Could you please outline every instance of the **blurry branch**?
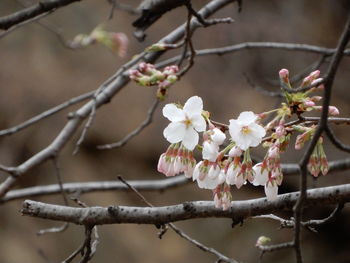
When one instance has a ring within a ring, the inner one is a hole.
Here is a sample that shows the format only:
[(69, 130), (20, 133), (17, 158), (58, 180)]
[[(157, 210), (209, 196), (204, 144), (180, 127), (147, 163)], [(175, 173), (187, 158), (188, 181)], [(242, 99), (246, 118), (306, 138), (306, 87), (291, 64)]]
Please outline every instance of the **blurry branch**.
[(126, 12), (132, 15), (139, 15), (140, 13), (140, 11), (133, 7), (129, 5), (121, 3), (118, 2), (120, 1), (114, 0), (106, 0), (111, 4), (111, 8), (108, 19), (113, 19), (114, 13), (116, 8), (117, 9), (118, 9)]
[(48, 110), (43, 112), (40, 114), (16, 126), (7, 129), (1, 130), (0, 131), (0, 136), (9, 135), (11, 135), (24, 129), (38, 122), (59, 112), (65, 109), (70, 106), (81, 102), (88, 99), (92, 98), (95, 91), (91, 91), (91, 92), (86, 93), (70, 99), (67, 101)]
[[(202, 250), (202, 251), (207, 252), (213, 254), (219, 258), (217, 259), (223, 262), (234, 263), (238, 263), (237, 261), (227, 257), (216, 250), (214, 248), (208, 247), (196, 240), (192, 238), (184, 232), (178, 227), (174, 224), (173, 223), (169, 223), (165, 225), (162, 225), (162, 231), (160, 235), (159, 233), (159, 238), (162, 238), (166, 231), (168, 226), (177, 234), (181, 237), (193, 244)], [(118, 179), (125, 184), (128, 188), (139, 196), (142, 201), (150, 207), (154, 207), (139, 191), (132, 186), (120, 176), (118, 176)]]
[(121, 140), (115, 143), (102, 145), (97, 146), (98, 149), (111, 149), (121, 147), (123, 146), (130, 140), (134, 137), (138, 135), (143, 130), (152, 123), (154, 113), (157, 108), (159, 104), (159, 100), (157, 98), (151, 107), (148, 112), (147, 117), (137, 128), (128, 134)]
[[(329, 56), (335, 53), (336, 49), (328, 48), (312, 45), (292, 43), (268, 42), (246, 42), (238, 44), (232, 45), (219, 48), (206, 49), (196, 50), (196, 56), (200, 56), (217, 55), (221, 56), (226, 54), (233, 53), (244, 50), (255, 49), (276, 49), (290, 51), (305, 52), (310, 53), (321, 54), (327, 56)], [(172, 58), (163, 61), (157, 64), (158, 67), (162, 67), (177, 62), (181, 58), (181, 54)], [(344, 50), (344, 55), (349, 56), (350, 54), (350, 49)], [(189, 51), (186, 55), (186, 58), (190, 56)]]
[(348, 12), (348, 19), (345, 25), (337, 46), (336, 50), (332, 57), (329, 67), (323, 82), (325, 86), (321, 117), (317, 127), (309, 145), (308, 146), (299, 163), (300, 171), (300, 178), (299, 185), (300, 195), (297, 202), (293, 208), (295, 221), (294, 230), (294, 246), (297, 263), (302, 263), (303, 261), (301, 250), (301, 235), (300, 230), (301, 226), (303, 209), (307, 201), (307, 176), (308, 172), (307, 167), (312, 153), (320, 137), (327, 127), (328, 123), (328, 113), (330, 104), (333, 82), (345, 49), (350, 37), (350, 12)]
[(328, 124), (325, 129), (325, 131), (328, 137), (333, 144), (335, 146), (339, 149), (346, 152), (350, 153), (350, 146), (342, 143), (336, 136), (331, 128), (330, 128)]
[[(104, 191), (126, 191), (129, 189), (125, 185), (119, 182), (113, 181), (100, 181), (96, 182), (88, 182), (70, 183), (66, 183), (62, 185), (63, 190), (67, 193), (77, 193), (82, 194), (91, 192)], [(184, 176), (178, 176), (170, 178), (158, 180), (141, 180), (129, 181), (129, 184), (139, 191), (162, 191), (180, 186), (188, 183), (190, 180)], [(57, 194), (60, 193), (60, 188), (58, 184), (48, 185), (38, 186), (9, 191), (4, 197), (0, 199), (0, 203), (2, 203), (13, 200), (37, 196)], [(350, 158), (349, 160), (349, 168), (350, 166)]]
[(29, 7), (16, 12), (12, 14), (6, 16), (0, 17), (0, 29), (7, 30), (12, 27), (16, 25), (32, 19), (42, 15), (43, 14), (50, 12), (52, 12), (59, 8), (70, 4), (76, 2), (81, 1), (79, 0), (42, 0), (39, 2)]
[[(79, 208), (48, 204), (29, 200), (23, 202), (22, 214), (40, 218), (68, 222), (83, 225), (91, 225), (131, 223), (140, 224), (151, 224), (160, 225), (172, 222), (197, 218), (207, 218), (211, 217), (222, 218), (229, 218), (235, 221), (241, 221), (247, 218), (258, 215), (272, 213), (278, 211), (286, 210), (290, 211), (293, 207), (298, 199), (300, 194), (299, 191), (291, 193), (280, 195), (275, 201), (269, 202), (264, 198), (241, 201), (235, 201), (231, 203), (231, 207), (226, 211), (216, 208), (213, 201), (202, 201), (186, 202), (182, 204), (159, 207), (137, 207), (121, 206), (99, 207)], [(343, 203), (350, 201), (350, 184), (313, 189), (307, 191), (307, 198), (304, 203), (306, 207), (324, 206), (325, 205)]]
[(28, 20), (26, 20), (13, 26), (7, 30), (0, 33), (0, 39), (6, 36), (10, 33), (19, 28), (30, 23), (35, 22), (36, 22), (42, 18), (46, 17), (48, 15), (52, 13), (48, 12), (47, 12)]
[[(31, 157), (23, 163), (16, 167), (13, 172), (0, 186), (0, 197), (4, 196), (15, 184), (20, 177), (33, 168), (56, 156), (73, 136), (84, 120), (89, 117), (94, 107), (98, 108), (107, 103), (121, 90), (122, 90), (129, 81), (126, 71), (137, 63), (142, 57), (146, 63), (153, 63), (165, 52), (153, 52), (147, 54), (143, 52), (121, 67), (121, 69), (109, 79), (100, 87), (102, 90), (94, 100), (87, 103), (71, 115), (70, 119), (50, 145)], [(199, 14), (204, 18), (208, 17), (227, 5), (235, 1), (236, 0), (218, 0), (210, 2), (199, 11)], [(186, 25), (182, 25), (162, 39), (158, 42), (175, 43), (185, 36)], [(192, 19), (191, 26), (191, 30), (194, 30), (202, 25)], [(16, 177), (12, 175), (16, 173)]]
[[(125, 185), (114, 181), (99, 181), (97, 182), (64, 183), (62, 186), (63, 190), (67, 193), (74, 193), (83, 194), (92, 192), (113, 191), (126, 191), (129, 189)], [(163, 191), (181, 186), (191, 182), (192, 181), (182, 175), (180, 176), (158, 180), (139, 180), (129, 181), (129, 184), (139, 191)], [(45, 185), (25, 188), (9, 191), (4, 197), (0, 198), (0, 204), (10, 201), (32, 197), (39, 196), (58, 194), (61, 192), (60, 188), (58, 184), (54, 184), (50, 185)], [(350, 169), (350, 158), (348, 159), (338, 160), (329, 162), (329, 172), (344, 171)], [(282, 164), (282, 171), (284, 175), (297, 175), (299, 172), (299, 168), (298, 164)]]
[(250, 86), (255, 90), (260, 93), (267, 96), (272, 97), (277, 97), (282, 98), (284, 97), (282, 93), (281, 92), (277, 92), (269, 91), (262, 87), (254, 83), (249, 77), (246, 73), (243, 73), (244, 78), (245, 76), (246, 81), (248, 84)]

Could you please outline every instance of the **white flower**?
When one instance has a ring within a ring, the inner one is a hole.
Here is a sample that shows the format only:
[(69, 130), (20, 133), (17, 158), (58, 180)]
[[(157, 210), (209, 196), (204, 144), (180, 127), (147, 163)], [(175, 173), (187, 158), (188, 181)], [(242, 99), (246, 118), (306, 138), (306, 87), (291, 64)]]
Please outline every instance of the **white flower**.
[(237, 120), (233, 119), (230, 120), (229, 132), (232, 138), (236, 143), (238, 147), (245, 151), (250, 147), (254, 147), (258, 146), (261, 142), (266, 133), (265, 129), (260, 125), (256, 123), (257, 116), (252, 112), (242, 112), (239, 116)]
[(277, 199), (278, 191), (279, 179), (281, 176), (272, 177), (270, 180), (268, 175), (269, 173), (266, 167), (264, 168), (266, 169), (262, 169), (262, 163), (257, 163), (253, 168), (255, 175), (254, 181), (251, 183), (256, 186), (262, 185), (264, 186), (265, 194), (267, 198), (268, 201), (273, 201)]
[(215, 162), (219, 154), (219, 146), (213, 142), (205, 141), (203, 144), (203, 149), (202, 153), (203, 159), (204, 159), (208, 160), (212, 162)]
[(198, 143), (199, 137), (198, 132), (202, 132), (206, 130), (206, 123), (204, 117), (201, 115), (203, 110), (203, 103), (201, 98), (197, 96), (192, 96), (194, 97), (189, 98), (182, 109), (173, 104), (168, 104), (164, 106), (163, 111), (163, 115), (172, 122), (164, 129), (163, 136), (171, 143), (177, 143), (181, 141), (185, 147), (189, 150), (193, 150)]

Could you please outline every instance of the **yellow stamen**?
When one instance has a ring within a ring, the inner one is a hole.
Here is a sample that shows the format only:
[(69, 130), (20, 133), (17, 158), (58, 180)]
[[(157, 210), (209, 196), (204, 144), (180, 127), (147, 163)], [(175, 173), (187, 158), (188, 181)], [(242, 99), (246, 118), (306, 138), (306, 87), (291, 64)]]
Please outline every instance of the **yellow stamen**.
[(244, 126), (241, 128), (241, 132), (246, 135), (250, 133), (251, 133), (251, 131), (248, 126)]

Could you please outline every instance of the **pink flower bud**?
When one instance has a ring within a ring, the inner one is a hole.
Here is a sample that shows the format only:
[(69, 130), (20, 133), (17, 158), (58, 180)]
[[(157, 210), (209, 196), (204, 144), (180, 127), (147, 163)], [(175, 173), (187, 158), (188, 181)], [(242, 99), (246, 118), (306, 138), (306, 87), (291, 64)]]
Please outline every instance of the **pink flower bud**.
[(302, 103), (307, 107), (311, 107), (315, 106), (315, 103), (311, 100), (306, 100)]
[(329, 106), (329, 111), (328, 111), (330, 115), (335, 116), (340, 114), (338, 109), (334, 106)]
[(312, 72), (308, 75), (312, 78), (315, 79), (317, 79), (319, 77), (320, 73), (320, 71), (318, 70), (316, 70)]
[(289, 71), (286, 69), (281, 69), (279, 72), (279, 77), (283, 80), (284, 80), (288, 79), (289, 75)]

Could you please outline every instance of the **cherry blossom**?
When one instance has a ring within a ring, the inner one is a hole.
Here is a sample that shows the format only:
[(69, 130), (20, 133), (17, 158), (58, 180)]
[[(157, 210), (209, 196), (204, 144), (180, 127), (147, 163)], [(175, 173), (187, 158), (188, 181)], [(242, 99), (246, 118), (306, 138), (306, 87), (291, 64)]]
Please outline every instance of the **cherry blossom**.
[(198, 143), (199, 139), (198, 132), (203, 132), (206, 128), (206, 123), (204, 118), (202, 115), (203, 107), (203, 103), (201, 98), (197, 96), (192, 96), (194, 97), (189, 98), (182, 109), (181, 109), (174, 104), (167, 104), (163, 109), (163, 115), (172, 122), (164, 129), (163, 136), (171, 143), (176, 143), (180, 142), (189, 150), (193, 150)]
[(233, 140), (238, 147), (245, 151), (250, 147), (254, 147), (258, 146), (261, 142), (266, 133), (265, 129), (260, 125), (256, 123), (257, 117), (253, 112), (249, 111), (250, 112), (243, 112), (239, 115), (238, 119), (230, 119), (229, 132)]

